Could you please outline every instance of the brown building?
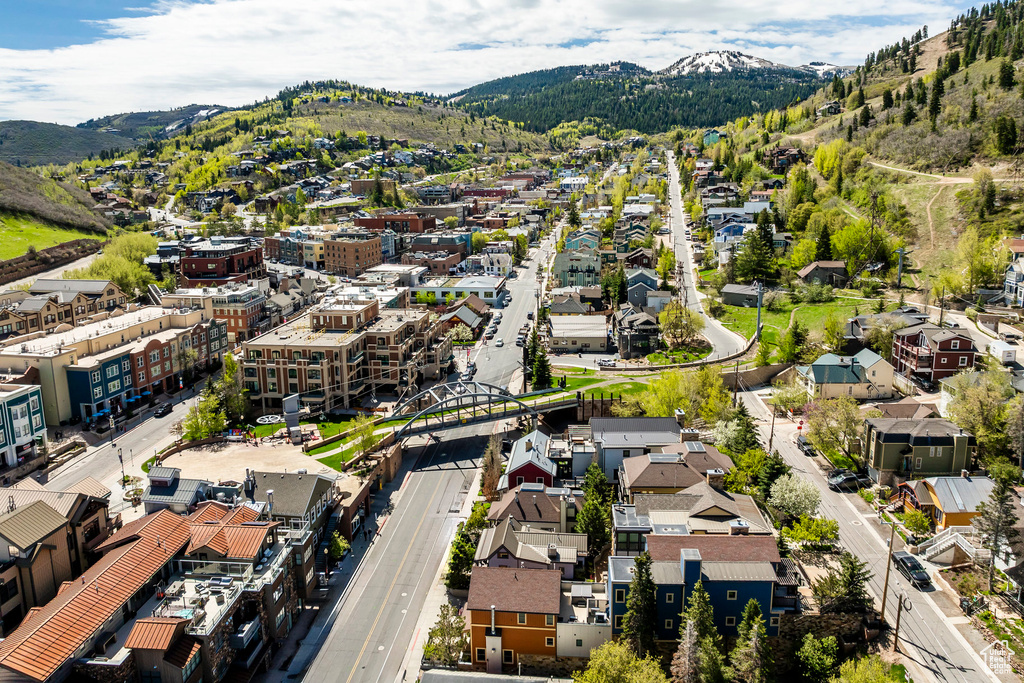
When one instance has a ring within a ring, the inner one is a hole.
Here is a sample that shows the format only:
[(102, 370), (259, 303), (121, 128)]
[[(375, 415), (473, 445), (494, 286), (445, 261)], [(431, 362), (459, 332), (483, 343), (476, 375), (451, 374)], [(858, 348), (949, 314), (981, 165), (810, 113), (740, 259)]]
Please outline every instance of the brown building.
[(328, 239), (324, 241), (325, 259), (325, 272), (352, 278), (357, 277), (368, 269), (381, 264), (383, 260), (382, 255), (381, 240), (379, 236), (367, 235), (363, 237), (352, 236)]
[(377, 232), (381, 232), (387, 229), (391, 229), (396, 233), (417, 233), (432, 232), (437, 229), (437, 220), (432, 216), (411, 212), (398, 212), (394, 213), (380, 213), (373, 216), (354, 218), (354, 224), (358, 227), (362, 227)]
[(73, 326), (82, 324), (98, 313), (109, 312), (128, 303), (126, 296), (114, 282), (103, 280), (36, 280), (28, 292), (3, 292), (0, 313), (0, 336), (18, 335), (37, 332), (52, 332), (61, 325)]
[(180, 259), (181, 286), (188, 287), (217, 286), (235, 282), (245, 282), (267, 276), (262, 247), (254, 246), (249, 242), (229, 241), (213, 238), (212, 240), (186, 247), (185, 252)]
[(974, 367), (978, 353), (972, 339), (967, 333), (944, 328), (925, 322), (899, 329), (893, 334), (892, 357), (892, 364), (895, 370), (909, 379), (914, 375), (932, 381), (937, 381)]
[(363, 396), (372, 393), (396, 394), (412, 385), (419, 386), (425, 378), (439, 378), (453, 359), (451, 339), (439, 321), (431, 319), (430, 312), (420, 309), (381, 309), (378, 300), (329, 304), (311, 311), (243, 345), (243, 378), (251, 400), (260, 402), (264, 408), (279, 408), (284, 395), (299, 394), (303, 404), (326, 410), (357, 405)]
[(424, 252), (406, 253), (402, 255), (401, 264), (407, 265), (427, 266), (431, 275), (451, 275), (464, 260), (463, 256), (458, 253), (450, 253), (443, 251), (434, 251), (432, 252)]
[[(366, 196), (372, 192), (374, 185), (378, 180), (373, 178), (365, 178), (361, 179), (353, 179), (351, 182), (351, 192), (353, 195)], [(383, 189), (386, 194), (394, 194), (396, 187), (394, 179), (387, 179), (381, 178), (379, 181)]]
[(470, 635), (470, 649), (474, 666), (485, 669), (490, 673), (501, 673), (504, 666), (511, 669), (517, 665), (522, 654), (555, 658), (557, 635), (556, 630), (561, 604), (561, 572), (550, 569), (527, 569), (496, 567), (475, 567), (472, 572), (466, 611)]
[(16, 508), (0, 517), (0, 608), (3, 614), (3, 632), (5, 636), (17, 627), (30, 609), (44, 605), (56, 596), (61, 584), (74, 578), (70, 552), (71, 544), (69, 522), (64, 516), (42, 501), (35, 501), (23, 507)]

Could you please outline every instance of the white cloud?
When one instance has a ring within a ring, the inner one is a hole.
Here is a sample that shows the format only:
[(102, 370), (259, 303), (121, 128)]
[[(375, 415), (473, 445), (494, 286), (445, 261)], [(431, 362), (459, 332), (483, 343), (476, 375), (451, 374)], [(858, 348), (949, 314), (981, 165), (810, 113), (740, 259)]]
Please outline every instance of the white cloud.
[(957, 9), (949, 0), (902, 0), (859, 2), (832, 0), (793, 0), (788, 2), (676, 0), (350, 0), (210, 0), (162, 0), (148, 12), (126, 11), (126, 16), (105, 22), (106, 36), (93, 43), (50, 50), (0, 50), (0, 119), (21, 118), (69, 123), (118, 112), (168, 108), (193, 103), (239, 106), (274, 95), (280, 88), (308, 80), (335, 78), (369, 86), (447, 93), (493, 78), (552, 66), (626, 60), (657, 70), (692, 52), (713, 49), (737, 49), (791, 65), (816, 60), (845, 64), (861, 63), (865, 54), (912, 32), (924, 24), (944, 28)]

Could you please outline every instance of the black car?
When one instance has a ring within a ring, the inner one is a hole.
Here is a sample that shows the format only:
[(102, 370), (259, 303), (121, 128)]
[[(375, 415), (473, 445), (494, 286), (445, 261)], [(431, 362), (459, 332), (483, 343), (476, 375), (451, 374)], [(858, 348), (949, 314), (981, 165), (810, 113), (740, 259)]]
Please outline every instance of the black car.
[(812, 457), (816, 455), (813, 447), (810, 443), (806, 436), (801, 434), (796, 437), (796, 443), (799, 449), (807, 456)]
[(916, 558), (906, 551), (893, 552), (892, 558), (892, 562), (900, 573), (915, 587), (919, 589), (923, 589), (931, 586), (931, 581), (927, 572)]
[(870, 480), (866, 477), (852, 472), (845, 472), (828, 477), (827, 483), (831, 489), (836, 491), (847, 490), (856, 490), (871, 484)]
[(163, 403), (158, 407), (154, 413), (154, 417), (163, 417), (171, 413), (173, 409), (172, 405), (168, 403)]

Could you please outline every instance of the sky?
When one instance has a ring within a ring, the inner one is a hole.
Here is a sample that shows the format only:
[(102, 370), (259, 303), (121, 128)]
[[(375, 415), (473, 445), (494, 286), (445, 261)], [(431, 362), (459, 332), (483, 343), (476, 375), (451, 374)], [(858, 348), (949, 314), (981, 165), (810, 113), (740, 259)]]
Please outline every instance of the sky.
[(959, 0), (561, 0), (0, 0), (0, 120), (22, 119), (71, 124), (106, 115), (198, 104), (241, 106), (275, 95), (280, 89), (309, 80), (334, 78), (372, 87), (447, 94), (493, 78), (563, 65), (631, 61), (657, 71), (694, 52), (721, 49), (737, 50), (792, 66), (818, 60), (848, 66), (862, 63), (866, 54), (928, 25), (932, 35), (941, 31), (966, 7)]

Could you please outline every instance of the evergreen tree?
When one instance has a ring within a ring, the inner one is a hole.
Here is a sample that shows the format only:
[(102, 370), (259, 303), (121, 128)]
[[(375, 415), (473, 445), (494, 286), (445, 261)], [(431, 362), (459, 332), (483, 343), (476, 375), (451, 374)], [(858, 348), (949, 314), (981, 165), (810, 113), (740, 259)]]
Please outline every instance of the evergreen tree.
[(1015, 71), (1013, 63), (1006, 59), (1005, 59), (1000, 62), (998, 82), (999, 86), (1004, 89), (1010, 89), (1016, 84)]
[(808, 683), (828, 683), (835, 671), (838, 661), (838, 644), (834, 635), (818, 639), (809, 631), (804, 636), (800, 649), (796, 652), (796, 658), (800, 665), (800, 669), (804, 680)]
[(608, 513), (599, 496), (586, 494), (584, 498), (583, 506), (576, 518), (575, 533), (586, 534), (591, 557), (596, 557), (610, 541)]
[(620, 304), (628, 300), (628, 279), (625, 273), (622, 263), (620, 261), (616, 274), (616, 302)]
[(700, 683), (700, 644), (696, 636), (696, 630), (691, 621), (684, 620), (681, 630), (680, 643), (672, 660), (670, 670), (672, 683)]
[(892, 90), (890, 88), (886, 88), (883, 92), (882, 99), (882, 110), (884, 111), (889, 109), (893, 107), (894, 103)]
[(634, 559), (634, 572), (627, 599), (627, 611), (623, 619), (622, 639), (638, 657), (645, 657), (655, 653), (655, 625), (657, 617), (656, 602), (656, 590), (651, 571), (652, 560), (646, 550)]
[(571, 200), (568, 212), (567, 219), (568, 224), (574, 229), (578, 229), (582, 224), (575, 200)]
[(585, 499), (594, 498), (605, 508), (610, 506), (612, 502), (612, 491), (606, 476), (601, 468), (596, 462), (592, 462), (585, 472), (585, 476), (583, 488)]
[(686, 622), (693, 623), (698, 642), (710, 638), (717, 644), (719, 640), (719, 635), (713, 619), (713, 608), (710, 601), (710, 597), (699, 579), (695, 584), (691, 593), (684, 613)]
[(968, 119), (969, 123), (973, 123), (977, 120), (979, 115), (976, 97), (972, 96), (971, 101), (971, 106), (969, 111), (969, 115)]
[(751, 599), (744, 612), (744, 623), (740, 627), (741, 634), (731, 656), (731, 666), (734, 680), (738, 683), (770, 683), (775, 680), (773, 651), (767, 637), (766, 627), (759, 605)]
[(832, 253), (831, 232), (829, 227), (826, 223), (822, 228), (818, 235), (816, 242), (815, 261), (832, 261)]
[(551, 370), (549, 361), (543, 348), (539, 348), (537, 352), (533, 364), (532, 385), (534, 390), (550, 388), (552, 381)]
[(1004, 462), (997, 462), (991, 467), (989, 473), (994, 485), (988, 499), (977, 506), (978, 515), (972, 522), (984, 539), (984, 546), (993, 552), (988, 569), (988, 590), (992, 592), (996, 556), (1001, 553), (1019, 537), (1019, 529), (1015, 527), (1016, 517), (1013, 488), (1020, 479), (1020, 470)]
[(849, 553), (845, 553), (840, 560), (840, 566), (812, 584), (812, 591), (822, 613), (860, 613), (870, 608), (872, 600), (867, 591), (867, 587), (872, 575), (866, 563)]

